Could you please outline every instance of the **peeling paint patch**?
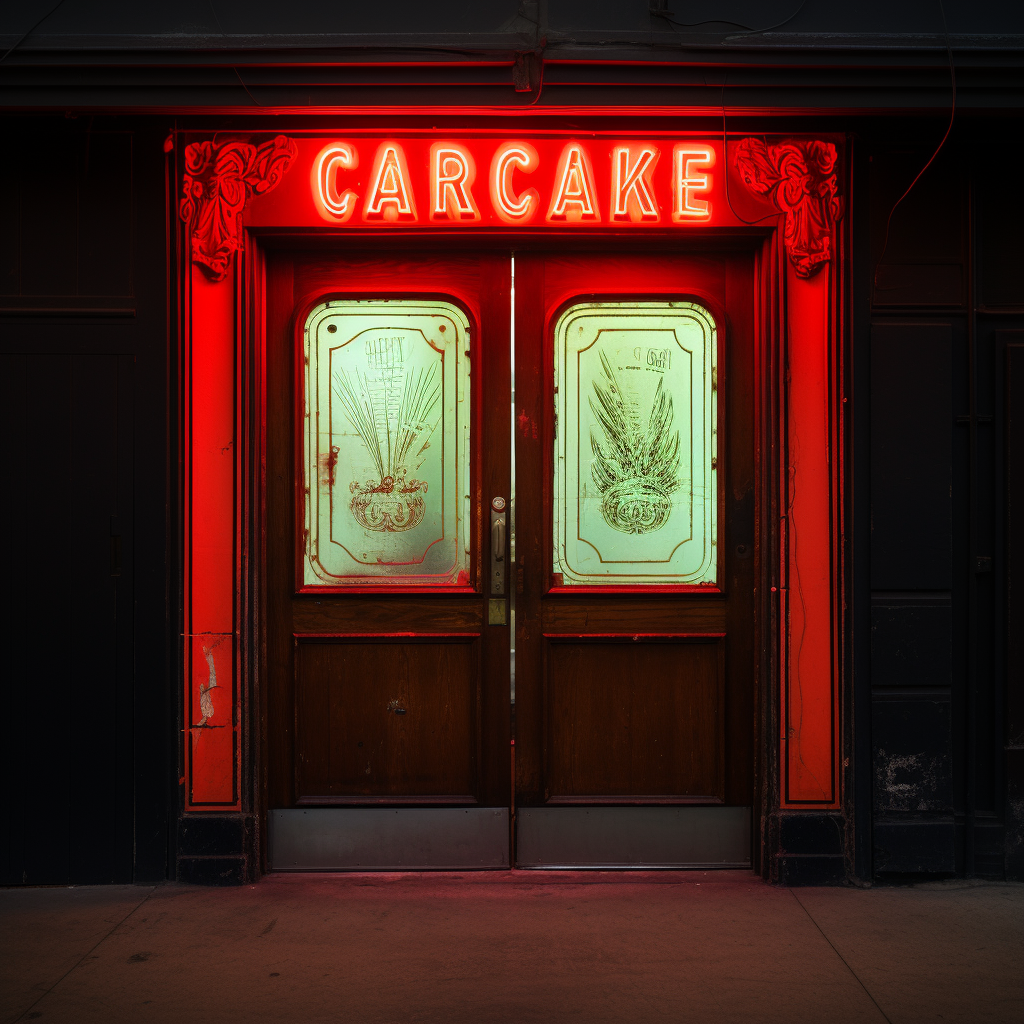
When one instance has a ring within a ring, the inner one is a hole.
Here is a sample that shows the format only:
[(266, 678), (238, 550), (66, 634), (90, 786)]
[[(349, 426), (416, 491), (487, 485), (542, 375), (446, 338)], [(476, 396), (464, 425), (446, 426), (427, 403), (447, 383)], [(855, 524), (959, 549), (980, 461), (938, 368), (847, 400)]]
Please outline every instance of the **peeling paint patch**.
[(944, 757), (930, 757), (924, 753), (890, 754), (884, 749), (878, 748), (875, 755), (876, 810), (887, 811), (934, 811), (947, 809), (947, 801), (938, 797), (948, 772)]
[(202, 651), (208, 667), (208, 679), (206, 685), (201, 684), (199, 689), (201, 720), (195, 724), (192, 728), (214, 728), (220, 726), (213, 726), (209, 724), (215, 714), (215, 710), (211, 690), (218, 687), (215, 664), (213, 654), (213, 648), (203, 644)]
[(189, 807), (210, 804), (226, 805), (236, 800), (234, 767), (235, 745), (233, 711), (233, 634), (205, 633), (191, 636), (190, 679), (186, 724), (191, 739), (190, 755), (186, 760), (186, 802)]

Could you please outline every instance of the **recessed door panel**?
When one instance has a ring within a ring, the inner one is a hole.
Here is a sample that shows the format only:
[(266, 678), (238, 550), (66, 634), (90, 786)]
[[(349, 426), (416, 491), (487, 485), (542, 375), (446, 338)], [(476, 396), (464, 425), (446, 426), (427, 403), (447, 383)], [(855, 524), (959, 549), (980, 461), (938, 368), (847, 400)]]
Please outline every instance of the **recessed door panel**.
[(688, 638), (624, 636), (549, 636), (546, 645), (547, 804), (581, 804), (722, 802), (724, 798), (724, 637)]
[[(508, 435), (510, 259), (506, 256), (465, 257), (280, 251), (268, 254), (265, 382), (267, 417), (267, 652), (268, 805), (275, 815), (275, 834), (300, 843), (303, 828), (359, 854), (339, 856), (338, 868), (429, 861), (430, 838), (453, 807), (489, 813), (466, 828), (467, 842), (486, 841), (487, 850), (465, 850), (466, 863), (495, 862), (493, 821), (508, 820), (510, 747), (509, 642), (506, 616), (487, 615), (494, 601), (489, 576), (493, 542), (485, 505), (511, 496)], [(390, 838), (379, 851), (380, 863), (366, 863), (368, 836), (380, 827)], [(374, 805), (398, 817), (371, 818)]]
[(478, 712), (479, 636), (472, 633), (451, 636), (296, 638), (296, 801), (297, 805), (382, 804), (414, 800), (442, 803), (476, 803), (479, 730)]
[[(731, 826), (751, 816), (753, 778), (755, 516), (754, 511), (753, 258), (740, 254), (692, 256), (664, 253), (656, 256), (524, 255), (516, 258), (516, 685), (517, 839), (532, 864), (553, 863), (593, 867), (617, 859), (597, 839), (592, 860), (581, 843), (564, 844), (582, 807), (595, 810), (586, 820), (607, 839), (628, 821), (637, 829), (624, 862), (665, 864), (668, 835), (697, 837), (672, 863), (750, 862), (749, 829)], [(686, 818), (687, 806), (700, 811), (729, 807), (729, 851), (714, 846), (724, 836), (711, 827), (705, 858), (700, 852), (701, 823), (725, 818)]]

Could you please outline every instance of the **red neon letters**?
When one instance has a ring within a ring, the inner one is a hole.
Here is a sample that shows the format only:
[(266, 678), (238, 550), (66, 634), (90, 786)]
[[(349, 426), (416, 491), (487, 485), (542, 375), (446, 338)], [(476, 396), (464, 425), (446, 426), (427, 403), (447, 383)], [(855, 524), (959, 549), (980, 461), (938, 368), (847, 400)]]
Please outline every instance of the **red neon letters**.
[(680, 222), (708, 220), (711, 215), (710, 202), (694, 197), (710, 190), (710, 175), (705, 171), (715, 164), (715, 152), (709, 145), (681, 144), (674, 147), (674, 188), (673, 221)]
[[(331, 225), (409, 225), (413, 224), (578, 227), (611, 222), (624, 227), (699, 224), (711, 221), (716, 149), (713, 143), (663, 141), (662, 146), (671, 147), (671, 158), (654, 142), (567, 141), (550, 139), (494, 141), (473, 138), (453, 141), (414, 138), (377, 140), (365, 138), (333, 141), (317, 149), (310, 175), (313, 199), (321, 219)], [(477, 167), (487, 170), (486, 184), (477, 182)], [(417, 200), (430, 198), (423, 217)], [(361, 168), (373, 152), (368, 173)]]
[(548, 214), (548, 221), (564, 220), (570, 222), (577, 222), (585, 220), (600, 221), (600, 216), (595, 205), (594, 194), (596, 190), (589, 158), (581, 144), (570, 143), (565, 148), (559, 163), (559, 171), (556, 177), (559, 183), (553, 196)]
[(499, 148), (493, 157), (490, 183), (492, 204), (495, 212), (503, 221), (513, 224), (533, 219), (539, 200), (537, 189), (531, 188), (517, 196), (512, 187), (512, 173), (517, 168), (527, 171), (535, 169), (539, 161), (536, 149), (527, 143), (506, 143)]
[(364, 208), (364, 220), (380, 220), (395, 222), (400, 220), (413, 221), (417, 219), (411, 191), (408, 184), (409, 174), (402, 146), (397, 143), (385, 142), (380, 145), (374, 162), (373, 183)]
[(660, 154), (659, 150), (651, 146), (634, 147), (618, 145), (613, 152), (613, 181), (612, 220), (648, 220), (656, 222), (660, 219), (657, 205), (653, 193), (650, 177), (658, 161)]
[(338, 172), (342, 169), (353, 169), (357, 166), (358, 158), (352, 146), (342, 142), (327, 145), (320, 153), (314, 163), (314, 193), (318, 198), (321, 208), (340, 222), (346, 221), (355, 213), (356, 195), (351, 189), (339, 193), (337, 189)]

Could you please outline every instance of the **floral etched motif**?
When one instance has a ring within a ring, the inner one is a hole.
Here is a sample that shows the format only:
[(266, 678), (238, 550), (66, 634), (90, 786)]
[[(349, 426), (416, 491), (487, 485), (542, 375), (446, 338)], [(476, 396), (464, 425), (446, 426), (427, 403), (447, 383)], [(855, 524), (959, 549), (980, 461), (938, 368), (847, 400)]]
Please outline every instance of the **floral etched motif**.
[(223, 280), (229, 269), (233, 253), (244, 245), (240, 219), (247, 200), (253, 196), (263, 194), (275, 188), (297, 154), (297, 147), (294, 141), (280, 135), (258, 146), (242, 141), (230, 141), (217, 145), (209, 141), (189, 144), (185, 150), (185, 169), (179, 214), (190, 230), (192, 261), (202, 266), (213, 281)]
[(832, 258), (834, 225), (842, 212), (841, 200), (837, 195), (837, 178), (835, 171), (837, 152), (834, 144), (815, 140), (789, 140), (772, 146), (759, 139), (749, 138), (739, 142), (736, 148), (735, 163), (747, 188), (752, 192), (767, 197), (785, 217), (784, 240), (787, 252), (799, 278), (811, 277)]
[(607, 524), (620, 533), (645, 534), (661, 529), (667, 522), (672, 512), (672, 495), (679, 487), (679, 432), (672, 430), (674, 415), (672, 399), (660, 380), (645, 424), (637, 397), (626, 391), (603, 350), (600, 357), (606, 382), (592, 381), (597, 401), (589, 398), (590, 407), (604, 434), (603, 444), (591, 429), (590, 439), (595, 458), (592, 467), (593, 478), (602, 496), (601, 513)]
[[(342, 370), (334, 372), (333, 387), (347, 418), (362, 440), (373, 461), (378, 476), (363, 483), (352, 481), (350, 511), (360, 526), (369, 531), (395, 533), (413, 529), (422, 522), (426, 509), (424, 498), (428, 483), (408, 477), (408, 463), (422, 456), (440, 419), (441, 386), (437, 380), (436, 365), (412, 371), (404, 365), (400, 339), (386, 339), (386, 343), (368, 342), (374, 349), (371, 374), (349, 374)], [(425, 434), (422, 445), (414, 452), (414, 444)]]
[(371, 480), (362, 485), (354, 481), (350, 485), (350, 490), (354, 495), (350, 507), (354, 517), (362, 528), (376, 532), (402, 532), (415, 528), (423, 519), (426, 508), (422, 495), (427, 491), (427, 482), (416, 480), (407, 480), (407, 471), (403, 466), (398, 472), (398, 480), (386, 475), (378, 484)]

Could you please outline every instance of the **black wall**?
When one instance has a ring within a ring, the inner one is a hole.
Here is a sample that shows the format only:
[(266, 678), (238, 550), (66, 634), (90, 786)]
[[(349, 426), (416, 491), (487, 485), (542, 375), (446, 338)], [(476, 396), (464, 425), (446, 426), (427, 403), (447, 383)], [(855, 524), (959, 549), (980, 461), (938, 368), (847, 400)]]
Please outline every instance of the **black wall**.
[(142, 121), (63, 117), (6, 121), (0, 175), (0, 614), (0, 753), (4, 794), (0, 828), (0, 884), (140, 882), (166, 878), (169, 790), (173, 782), (174, 666), (169, 662), (167, 514), (167, 315), (163, 133)]
[(868, 560), (861, 567), (861, 613), (870, 622), (870, 642), (856, 635), (870, 664), (869, 684), (859, 672), (858, 691), (870, 703), (871, 779), (871, 819), (870, 866), (876, 878), (963, 874), (994, 878), (1021, 877), (1021, 673), (1019, 653), (1010, 659), (1006, 640), (1024, 628), (1020, 607), (1009, 608), (1008, 496), (1020, 476), (1020, 447), (1007, 449), (1008, 430), (1020, 420), (1019, 348), (1024, 342), (1024, 208), (1019, 191), (1004, 187), (1005, 168), (1020, 166), (1020, 121), (980, 120), (957, 126), (935, 161), (889, 218), (889, 212), (934, 151), (942, 130), (936, 124), (929, 142), (923, 127), (903, 122), (899, 131), (865, 132), (869, 257), (860, 264), (871, 299), (870, 324), (854, 340), (861, 379), (870, 381), (870, 436), (854, 487), (854, 501), (862, 504), (869, 490)]

